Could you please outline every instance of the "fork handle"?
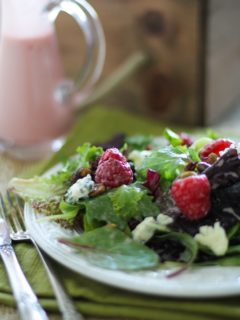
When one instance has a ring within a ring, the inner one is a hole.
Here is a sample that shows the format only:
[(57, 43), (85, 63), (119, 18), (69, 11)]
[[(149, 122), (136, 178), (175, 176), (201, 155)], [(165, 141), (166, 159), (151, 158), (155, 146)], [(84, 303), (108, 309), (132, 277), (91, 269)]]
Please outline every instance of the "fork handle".
[(59, 279), (57, 275), (54, 271), (50, 261), (48, 257), (41, 251), (34, 239), (31, 238), (32, 242), (34, 245), (41, 259), (47, 273), (56, 297), (60, 311), (61, 311), (63, 320), (84, 320), (84, 318), (76, 309), (72, 301), (69, 297)]
[(47, 314), (39, 303), (37, 298), (29, 284), (20, 266), (12, 246), (7, 244), (8, 245), (0, 245), (0, 253), (6, 269), (13, 292), (14, 296), (16, 300), (21, 320), (48, 320)]

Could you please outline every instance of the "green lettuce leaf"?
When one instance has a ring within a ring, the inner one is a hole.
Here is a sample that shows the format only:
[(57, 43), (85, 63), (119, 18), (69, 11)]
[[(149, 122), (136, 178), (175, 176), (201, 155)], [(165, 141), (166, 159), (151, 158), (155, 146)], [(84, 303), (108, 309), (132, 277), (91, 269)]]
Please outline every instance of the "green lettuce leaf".
[(101, 195), (101, 196), (84, 201), (83, 204), (85, 206), (85, 210), (84, 227), (86, 232), (95, 228), (95, 226), (98, 226), (98, 222), (111, 223), (115, 224), (121, 229), (125, 229), (125, 228), (127, 224), (125, 220), (120, 216), (115, 213), (111, 199), (109, 198), (107, 194), (105, 194)]
[(66, 191), (70, 184), (70, 178), (77, 168), (82, 167), (90, 167), (90, 161), (94, 161), (103, 153), (103, 149), (100, 147), (91, 146), (88, 142), (77, 148), (77, 156), (69, 159), (65, 161), (60, 169), (55, 173), (48, 177), (44, 176), (36, 177), (29, 179), (13, 178), (10, 182), (8, 187), (14, 192), (20, 195), (25, 200), (46, 200), (54, 196), (63, 195)]
[(122, 270), (136, 270), (156, 267), (159, 262), (158, 255), (153, 251), (142, 244), (134, 241), (124, 233), (113, 226), (108, 225), (70, 238), (60, 239), (60, 242), (70, 246), (76, 249), (82, 254), (84, 254), (86, 258), (90, 263), (99, 267), (115, 270), (121, 269)]
[(138, 218), (140, 219), (147, 216), (157, 216), (159, 213), (159, 209), (156, 204), (152, 202), (152, 197), (146, 194), (146, 190), (139, 187), (133, 184), (134, 185), (123, 185), (118, 188), (112, 190), (98, 197), (83, 201), (83, 205), (85, 206), (85, 216), (86, 226), (91, 229), (92, 224), (96, 224), (96, 220), (97, 221), (116, 224), (121, 230), (125, 230), (127, 226), (127, 222), (132, 218)]
[(60, 206), (61, 213), (56, 215), (57, 214), (53, 214), (51, 217), (51, 219), (55, 220), (58, 219), (69, 220), (73, 220), (77, 215), (80, 209), (81, 209), (79, 205), (71, 204), (64, 201), (61, 201)]
[(138, 208), (138, 203), (141, 199), (143, 195), (143, 193), (140, 188), (132, 186), (123, 185), (112, 192), (111, 191), (108, 195), (112, 201), (114, 212), (115, 210), (116, 214), (122, 217), (127, 220), (128, 220), (136, 215), (136, 211)]
[(148, 145), (152, 144), (154, 137), (153, 136), (145, 135), (134, 135), (132, 136), (126, 137), (126, 142), (130, 149), (140, 150), (144, 150)]
[(209, 128), (209, 129), (206, 130), (207, 136), (212, 139), (215, 140), (219, 138), (220, 137), (218, 133), (215, 131)]
[(89, 168), (90, 166), (90, 161), (95, 161), (98, 157), (102, 155), (103, 151), (104, 150), (100, 147), (97, 147), (88, 143), (84, 143), (84, 144), (80, 146), (77, 148), (78, 158), (78, 166), (84, 168)]
[(172, 146), (178, 146), (182, 144), (182, 138), (176, 133), (170, 129), (168, 128), (165, 129), (163, 134), (165, 138), (169, 141)]
[(64, 194), (69, 186), (60, 179), (58, 182), (55, 175), (54, 180), (50, 178), (42, 177), (35, 177), (31, 179), (26, 179), (14, 178), (9, 182), (8, 189), (18, 195), (26, 202), (30, 202), (35, 209), (39, 212), (43, 213), (47, 215), (56, 214), (60, 214), (61, 212), (59, 206)]
[(201, 161), (200, 157), (199, 156), (199, 152), (194, 149), (190, 147), (190, 148), (187, 149), (187, 151), (191, 160), (194, 162), (198, 162)]
[(151, 149), (158, 149), (158, 148), (166, 146), (167, 142), (167, 140), (162, 136), (141, 135), (140, 135), (135, 135), (131, 136), (127, 136), (125, 140), (127, 145), (130, 150), (137, 150), (139, 151), (148, 150), (148, 147), (151, 146)]
[(232, 266), (230, 267), (236, 266), (240, 266), (240, 258), (239, 254), (235, 256), (226, 256), (222, 258), (214, 259), (199, 263), (197, 263), (197, 265), (204, 266)]
[(183, 170), (189, 160), (189, 156), (186, 150), (187, 150), (185, 146), (181, 147), (182, 146), (175, 147), (170, 145), (162, 148), (158, 150), (154, 150), (148, 157), (144, 158), (140, 169), (139, 170), (138, 174), (140, 177), (145, 179), (148, 168), (155, 170), (161, 174), (161, 180), (166, 180), (170, 182), (174, 180)]
[(45, 214), (58, 214), (61, 212), (59, 208), (60, 203), (70, 184), (70, 179), (73, 173), (76, 169), (78, 165), (75, 159), (71, 159), (55, 173), (50, 176), (36, 176), (30, 179), (15, 178), (11, 179), (8, 185), (8, 189), (13, 192), (19, 195), (23, 200), (27, 202), (31, 202), (36, 210)]
[(63, 195), (67, 188), (65, 184), (61, 182), (57, 183), (57, 181), (54, 183), (51, 179), (44, 177), (35, 177), (30, 179), (13, 178), (9, 183), (8, 188), (12, 191), (20, 196), (26, 201), (46, 201), (52, 199), (59, 199)]

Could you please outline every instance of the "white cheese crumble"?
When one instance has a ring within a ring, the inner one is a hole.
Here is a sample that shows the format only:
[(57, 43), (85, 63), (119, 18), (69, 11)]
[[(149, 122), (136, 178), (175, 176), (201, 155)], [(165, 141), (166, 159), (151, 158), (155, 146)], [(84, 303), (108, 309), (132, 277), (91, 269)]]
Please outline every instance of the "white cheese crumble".
[(173, 222), (172, 218), (168, 216), (163, 214), (159, 214), (156, 220), (152, 217), (147, 217), (141, 222), (140, 222), (132, 232), (133, 239), (140, 242), (146, 242), (152, 238), (156, 230), (162, 230), (160, 231), (167, 230), (165, 226)]
[[(240, 154), (240, 143), (237, 143), (234, 145), (237, 150), (237, 153)], [(231, 147), (232, 147), (232, 146), (231, 145)]]
[(88, 198), (90, 192), (93, 190), (94, 186), (94, 182), (92, 179), (90, 174), (89, 174), (83, 178), (78, 179), (67, 191), (65, 198), (66, 202), (73, 204), (78, 204), (80, 200)]
[(140, 242), (146, 242), (153, 236), (155, 231), (155, 226), (153, 225), (157, 223), (153, 217), (146, 217), (142, 222), (138, 224), (134, 230), (132, 232), (133, 239)]
[(208, 248), (217, 256), (221, 256), (225, 254), (228, 248), (228, 239), (225, 230), (221, 227), (219, 222), (215, 222), (214, 226), (203, 226), (199, 228), (199, 233), (194, 236), (195, 240), (200, 244)]
[(143, 161), (146, 157), (150, 156), (150, 155), (152, 151), (150, 150), (144, 150), (142, 151), (134, 150), (129, 154), (128, 158), (133, 161), (134, 164), (136, 169), (139, 169), (141, 166)]
[(159, 214), (157, 217), (156, 222), (157, 220), (157, 223), (163, 226), (166, 226), (172, 223), (173, 222), (173, 218), (167, 215), (163, 214)]

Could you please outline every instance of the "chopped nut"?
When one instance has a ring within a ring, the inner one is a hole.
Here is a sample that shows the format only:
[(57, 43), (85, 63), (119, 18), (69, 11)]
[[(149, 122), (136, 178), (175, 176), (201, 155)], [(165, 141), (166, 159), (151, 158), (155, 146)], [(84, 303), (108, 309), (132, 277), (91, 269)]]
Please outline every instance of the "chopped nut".
[(195, 170), (196, 166), (197, 166), (197, 162), (189, 161), (190, 162), (186, 165), (185, 170), (186, 171), (191, 171)]
[(213, 164), (217, 161), (218, 157), (215, 153), (210, 153), (207, 158), (206, 160), (208, 162), (206, 163)]
[(95, 184), (93, 191), (90, 192), (89, 196), (91, 197), (95, 197), (105, 192), (106, 191), (106, 187), (102, 184)]
[(76, 170), (73, 174), (71, 178), (71, 184), (74, 184), (77, 180), (86, 176), (89, 174), (91, 174), (91, 170), (88, 168), (80, 168)]
[(186, 171), (184, 172), (178, 177), (184, 179), (184, 178), (188, 178), (187, 177), (196, 175), (197, 174), (193, 171)]

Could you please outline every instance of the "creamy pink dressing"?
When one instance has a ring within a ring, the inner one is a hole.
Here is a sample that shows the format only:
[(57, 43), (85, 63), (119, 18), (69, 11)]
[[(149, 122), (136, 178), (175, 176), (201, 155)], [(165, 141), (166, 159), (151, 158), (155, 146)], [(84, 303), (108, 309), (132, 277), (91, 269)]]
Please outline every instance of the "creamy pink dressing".
[[(34, 7), (32, 1), (24, 1), (27, 9), (27, 2), (33, 11), (26, 12), (26, 17), (21, 15), (25, 14), (23, 10), (23, 6), (14, 5), (20, 1), (7, 0), (9, 1), (3, 1), (3, 17), (2, 32), (0, 41), (0, 139), (11, 140), (18, 144), (32, 144), (53, 139), (64, 134), (69, 127), (72, 120), (72, 112), (70, 106), (62, 105), (58, 104), (54, 98), (54, 93), (56, 88), (64, 79), (62, 64), (59, 53), (56, 39), (54, 29), (47, 19), (40, 19), (39, 15), (40, 5)], [(27, 23), (26, 18), (30, 18)], [(11, 16), (9, 11), (11, 8)]]

